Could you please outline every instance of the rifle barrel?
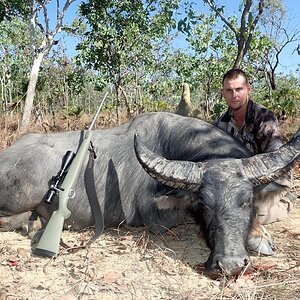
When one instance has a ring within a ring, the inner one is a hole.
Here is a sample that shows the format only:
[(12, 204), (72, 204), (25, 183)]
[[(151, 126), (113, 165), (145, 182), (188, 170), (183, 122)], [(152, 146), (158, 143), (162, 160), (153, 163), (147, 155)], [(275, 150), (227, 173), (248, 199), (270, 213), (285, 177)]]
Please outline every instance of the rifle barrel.
[(88, 131), (91, 131), (98, 116), (98, 115), (100, 112), (108, 94), (108, 93), (107, 91), (103, 98), (101, 103), (92, 121), (88, 129)]

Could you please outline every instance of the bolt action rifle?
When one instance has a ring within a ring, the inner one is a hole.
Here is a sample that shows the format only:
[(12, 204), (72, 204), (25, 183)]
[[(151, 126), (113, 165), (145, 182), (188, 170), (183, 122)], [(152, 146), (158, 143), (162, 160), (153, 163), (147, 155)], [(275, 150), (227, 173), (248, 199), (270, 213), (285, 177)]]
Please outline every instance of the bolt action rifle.
[(75, 191), (72, 189), (82, 167), (83, 163), (91, 142), (92, 133), (92, 129), (105, 101), (108, 93), (106, 93), (102, 100), (102, 101), (80, 145), (76, 154), (71, 151), (67, 151), (62, 160), (61, 168), (57, 175), (51, 179), (52, 184), (46, 195), (45, 200), (46, 203), (51, 203), (53, 197), (57, 194), (59, 199), (58, 204), (58, 209), (53, 212), (39, 241), (34, 251), (34, 253), (41, 256), (54, 257), (59, 253), (59, 246), (64, 223), (64, 221), (70, 217), (71, 213), (67, 206), (69, 199), (74, 197)]

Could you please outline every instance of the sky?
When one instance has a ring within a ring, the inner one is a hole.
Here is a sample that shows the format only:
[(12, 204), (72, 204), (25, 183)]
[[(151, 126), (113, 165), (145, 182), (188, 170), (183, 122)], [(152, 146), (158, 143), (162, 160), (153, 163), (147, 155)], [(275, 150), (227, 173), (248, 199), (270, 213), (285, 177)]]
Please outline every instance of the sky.
[[(293, 43), (288, 44), (284, 49), (280, 55), (280, 61), (281, 65), (277, 69), (277, 71), (285, 73), (295, 73), (297, 68), (300, 63), (300, 55), (298, 55), (296, 51), (294, 51), (298, 44), (300, 44), (300, 40)], [(287, 29), (292, 32), (296, 30), (300, 30), (300, 0), (282, 0), (287, 10), (287, 18), (289, 21), (287, 25)], [(68, 56), (74, 56), (76, 52), (75, 48), (78, 41), (79, 40), (71, 36), (66, 38), (61, 38), (61, 43), (66, 47)], [(238, 4), (241, 1), (225, 0), (216, 0), (216, 3), (220, 4), (225, 6), (225, 14), (230, 15), (235, 12), (238, 12)], [(78, 4), (82, 1), (77, 0), (70, 6), (66, 16), (66, 21), (69, 22), (73, 19), (77, 12)], [(174, 47), (186, 49), (187, 45), (182, 36), (174, 43)], [(202, 11), (207, 12), (208, 10), (207, 6), (203, 6), (203, 0), (193, 0), (194, 2), (199, 3), (196, 7)], [(55, 8), (48, 11), (55, 13)], [(50, 14), (50, 19), (52, 19), (51, 12)], [(51, 1), (54, 3), (57, 1)]]
[[(300, 55), (298, 55), (296, 51), (294, 51), (298, 44), (300, 44), (300, 39), (299, 41), (292, 43), (291, 43), (285, 47), (280, 57), (282, 61), (282, 65), (280, 69), (282, 69), (282, 72), (286, 72), (289, 73), (289, 71), (295, 72), (295, 71), (300, 63)], [(287, 14), (290, 21), (288, 27), (289, 29), (300, 30), (300, 1), (298, 0), (282, 0), (285, 5), (287, 10)]]

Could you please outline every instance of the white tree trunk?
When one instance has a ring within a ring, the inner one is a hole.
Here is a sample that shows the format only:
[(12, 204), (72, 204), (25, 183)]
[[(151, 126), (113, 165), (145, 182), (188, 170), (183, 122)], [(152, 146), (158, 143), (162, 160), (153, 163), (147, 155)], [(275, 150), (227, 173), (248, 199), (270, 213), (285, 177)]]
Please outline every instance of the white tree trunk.
[[(53, 45), (54, 40), (53, 39), (55, 35), (61, 31), (62, 27), (62, 22), (66, 12), (69, 7), (75, 0), (66, 0), (61, 12), (60, 7), (60, 1), (56, 0), (57, 12), (55, 29), (51, 32), (49, 25), (49, 19), (48, 12), (46, 7), (51, 1), (31, 0), (32, 10), (32, 15), (30, 21), (30, 34), (33, 52), (33, 54), (38, 53), (34, 60), (30, 76), (24, 108), (23, 115), (20, 128), (21, 133), (26, 131), (30, 122), (30, 119), (33, 106), (33, 102), (35, 94), (35, 90), (42, 61), (45, 55), (49, 53)], [(44, 17), (44, 27), (39, 21), (40, 29), (44, 36), (40, 47), (36, 47), (34, 44), (34, 39), (36, 24), (36, 19), (40, 11)]]
[(27, 129), (30, 122), (30, 119), (33, 106), (33, 102), (35, 94), (36, 85), (37, 85), (38, 76), (40, 69), (40, 68), (45, 52), (42, 52), (38, 54), (38, 55), (34, 60), (34, 62), (31, 70), (29, 82), (28, 86), (27, 91), (24, 108), (22, 120), (21, 124), (20, 129), (21, 132), (25, 132)]

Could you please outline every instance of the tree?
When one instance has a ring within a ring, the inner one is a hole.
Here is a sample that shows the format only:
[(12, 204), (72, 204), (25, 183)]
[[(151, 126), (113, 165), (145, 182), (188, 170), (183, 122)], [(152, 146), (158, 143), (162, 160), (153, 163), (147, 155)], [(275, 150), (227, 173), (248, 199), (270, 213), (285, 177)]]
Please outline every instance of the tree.
[(268, 13), (263, 14), (261, 21), (261, 39), (268, 40), (269, 46), (264, 49), (260, 53), (256, 53), (257, 56), (262, 58), (256, 62), (256, 69), (264, 73), (266, 77), (270, 87), (270, 93), (278, 88), (275, 79), (276, 70), (280, 64), (280, 56), (282, 52), (287, 45), (295, 42), (300, 40), (300, 29), (297, 27), (290, 29), (288, 25), (287, 12), (284, 6), (280, 0), (275, 1), (273, 0), (266, 0), (265, 8)]
[[(234, 42), (234, 34), (227, 26), (218, 27), (218, 20), (216, 15), (212, 12), (208, 14), (198, 13), (190, 4), (186, 8), (187, 17), (180, 21), (181, 31), (186, 33), (186, 39), (189, 45), (188, 51), (184, 50), (176, 54), (173, 63), (174, 68), (177, 73), (184, 81), (189, 83), (193, 94), (192, 98), (198, 102), (197, 105), (203, 116), (208, 119), (211, 117), (211, 112), (216, 103), (220, 100), (220, 85), (221, 79), (225, 71), (232, 67), (232, 55), (236, 50), (236, 46)], [(236, 21), (232, 18), (232, 22)]]
[(28, 15), (30, 10), (30, 6), (28, 2), (27, 1), (19, 0), (1, 0), (0, 3), (0, 22), (1, 22), (6, 19), (9, 19), (16, 16), (24, 16)]
[(122, 94), (128, 114), (130, 114), (130, 109), (127, 94), (125, 88), (126, 83), (130, 80), (137, 82), (139, 77), (143, 76), (144, 72), (155, 65), (160, 42), (164, 41), (168, 36), (170, 26), (175, 25), (172, 16), (178, 5), (178, 1), (170, 0), (148, 0), (144, 1), (140, 0), (135, 1), (127, 0), (99, 0), (97, 1), (89, 1), (81, 4), (80, 11), (82, 16), (86, 19), (90, 29), (84, 36), (83, 41), (77, 46), (80, 53), (78, 59), (97, 72), (105, 81), (114, 85), (116, 94), (116, 104), (117, 118), (119, 118), (119, 111)]
[(24, 33), (27, 29), (27, 24), (21, 18), (13, 17), (8, 20), (3, 20), (0, 24), (0, 65), (1, 99), (2, 111), (6, 111), (14, 106), (18, 106), (21, 102), (19, 96), (25, 94), (26, 88), (25, 86), (27, 82), (27, 71), (30, 66), (30, 60), (28, 60), (28, 56), (30, 56), (29, 37)]
[(224, 23), (234, 34), (237, 44), (237, 53), (232, 67), (236, 68), (240, 67), (244, 57), (250, 47), (253, 36), (254, 31), (263, 12), (264, 8), (264, 0), (258, 0), (258, 8), (257, 12), (251, 10), (253, 4), (253, 0), (244, 0), (244, 6), (240, 8), (241, 10), (240, 24), (239, 28), (234, 24), (233, 19), (227, 19), (224, 13), (224, 6), (218, 8), (213, 0), (204, 0), (209, 6)]
[[(66, 0), (61, 10), (60, 1), (56, 1), (56, 23), (53, 29), (50, 28), (50, 22), (47, 5), (52, 1), (32, 0), (31, 3), (30, 30), (32, 49), (33, 64), (31, 69), (25, 102), (23, 115), (20, 130), (25, 132), (30, 121), (31, 112), (33, 107), (33, 103), (37, 81), (41, 64), (44, 58), (49, 52), (53, 46), (58, 42), (54, 39), (57, 34), (63, 30), (63, 22), (66, 12), (70, 6), (75, 0)], [(40, 38), (37, 44), (35, 41), (35, 37), (37, 33), (41, 34), (41, 40)], [(39, 21), (40, 15), (42, 13), (43, 24)]]

